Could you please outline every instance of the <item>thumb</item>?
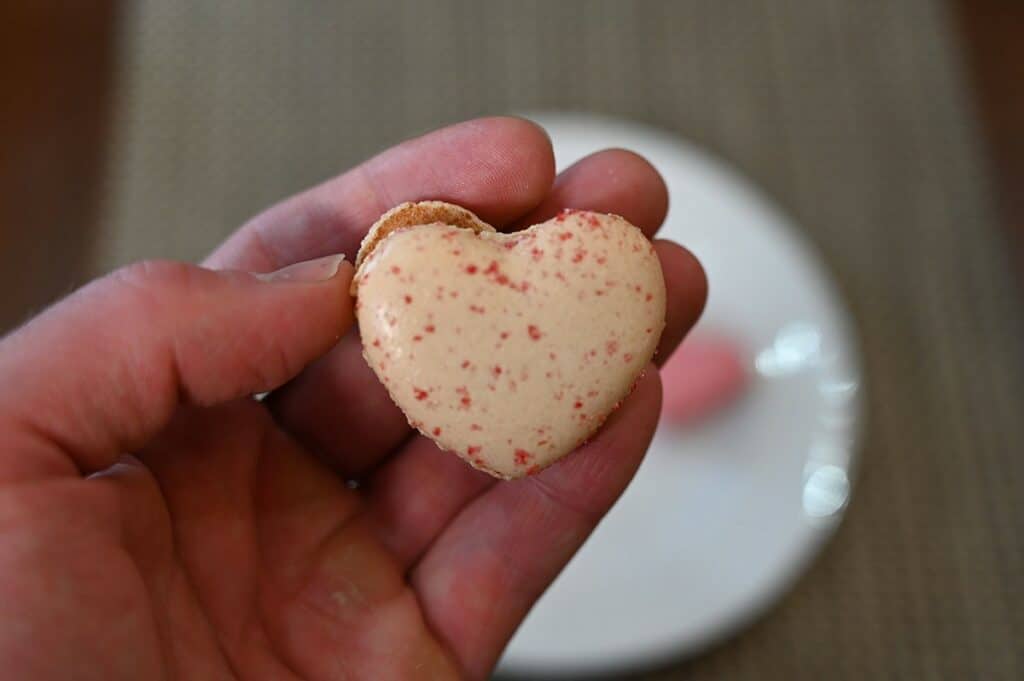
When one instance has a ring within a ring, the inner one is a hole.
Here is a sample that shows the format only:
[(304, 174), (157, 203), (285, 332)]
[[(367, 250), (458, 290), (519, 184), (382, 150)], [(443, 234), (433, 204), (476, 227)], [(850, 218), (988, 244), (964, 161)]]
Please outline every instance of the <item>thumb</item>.
[(278, 387), (331, 347), (352, 324), (352, 301), (348, 293), (353, 268), (340, 255), (299, 263), (273, 273), (256, 275), (237, 271), (216, 271), (177, 262), (145, 262), (128, 266), (82, 288), (0, 342), (0, 443), (0, 480), (24, 479), (63, 473), (87, 474), (110, 466), (121, 453), (137, 449), (168, 423), (179, 404), (208, 405)]

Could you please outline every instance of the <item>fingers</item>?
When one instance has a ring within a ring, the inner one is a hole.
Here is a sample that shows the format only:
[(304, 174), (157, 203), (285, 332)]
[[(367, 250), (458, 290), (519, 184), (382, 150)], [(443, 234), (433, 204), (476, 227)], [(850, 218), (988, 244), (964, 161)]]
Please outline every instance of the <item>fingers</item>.
[(411, 567), (431, 543), (463, 507), (498, 482), (495, 478), (471, 467), (455, 454), (441, 450), (431, 439), (417, 435), (371, 476), (364, 487), (366, 514), (378, 538), (404, 569)]
[(662, 224), (668, 209), (668, 194), (666, 185), (657, 170), (644, 158), (630, 151), (619, 149), (610, 149), (595, 153), (582, 159), (559, 174), (549, 194), (531, 213), (517, 222), (517, 227), (525, 227), (550, 219), (565, 207), (618, 214), (644, 231), (650, 238)]
[(345, 253), (353, 262), (360, 242), (370, 225), (383, 213), (401, 202), (429, 199), (447, 201), (464, 206), (492, 224), (502, 225), (532, 209), (550, 189), (555, 167), (549, 139), (539, 126), (520, 118), (498, 117), (480, 119), (454, 125), (406, 142), (388, 150), (340, 176), (278, 204), (239, 229), (207, 261), (214, 266), (264, 271), (329, 253)]
[(460, 662), (468, 678), (485, 678), (529, 608), (573, 555), (628, 484), (638, 466), (654, 432), (660, 408), (660, 382), (656, 370), (651, 366), (632, 394), (590, 444), (535, 476), (492, 486), (458, 514), (409, 575), (429, 624)]
[(278, 423), (341, 475), (354, 478), (375, 465), (408, 437), (411, 431), (407, 420), (363, 358), (360, 337), (354, 332), (346, 336), (328, 353), (290, 383), (270, 396), (266, 402)]
[[(414, 562), (460, 510), (493, 484), (493, 479), (468, 467), (454, 455), (441, 451), (427, 438), (415, 437), (391, 458), (367, 481), (366, 492), (367, 506), (382, 542), (407, 566)], [(665, 361), (700, 317), (706, 297), (707, 286), (701, 266), (689, 251), (671, 242), (658, 240), (655, 245), (665, 277), (667, 300), (666, 324), (655, 360)]]
[(667, 302), (666, 307), (666, 323), (654, 359), (659, 366), (666, 361), (688, 332), (698, 321), (703, 311), (707, 299), (708, 283), (702, 266), (692, 253), (676, 243), (665, 240), (655, 240), (654, 245), (660, 261), (666, 285)]
[[(359, 338), (353, 334), (342, 340), (335, 349), (272, 398), (269, 404), (280, 424), (307, 446), (320, 453), (342, 474), (354, 477), (360, 476), (391, 453), (411, 434), (407, 421), (363, 359)], [(622, 214), (650, 234), (661, 224), (667, 205), (667, 196), (664, 183), (653, 167), (635, 153), (619, 150), (609, 150), (589, 156), (568, 169), (558, 177), (551, 192), (525, 220), (530, 222), (546, 219), (565, 207), (579, 207)], [(693, 287), (693, 296), (705, 287), (694, 284), (699, 268), (688, 254), (682, 255), (677, 248), (663, 247), (670, 258), (662, 263), (669, 267), (681, 267), (691, 275), (677, 278), (680, 284)], [(682, 303), (679, 297), (677, 301), (684, 309), (673, 323), (685, 323), (697, 302)]]
[(299, 264), (263, 278), (237, 271), (214, 271), (180, 263), (150, 262), (129, 266), (78, 291), (0, 343), (0, 419), (9, 423), (20, 447), (5, 448), (0, 473), (6, 480), (58, 473), (75, 474), (96, 472), (113, 464), (120, 453), (135, 450), (167, 423), (180, 403), (208, 405), (275, 388), (330, 348), (353, 322), (348, 288), (353, 268), (336, 256)]

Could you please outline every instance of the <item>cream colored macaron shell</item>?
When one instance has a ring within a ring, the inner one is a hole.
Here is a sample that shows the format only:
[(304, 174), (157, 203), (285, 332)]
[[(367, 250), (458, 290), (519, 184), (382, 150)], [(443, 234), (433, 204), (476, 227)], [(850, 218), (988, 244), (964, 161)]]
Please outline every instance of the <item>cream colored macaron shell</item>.
[(364, 240), (353, 285), (365, 358), (415, 429), (476, 467), (506, 479), (537, 472), (568, 453), (592, 435), (627, 394), (654, 353), (665, 321), (665, 286), (657, 254), (641, 231), (619, 216), (580, 211), (563, 211), (557, 217), (519, 232), (500, 234), (465, 209), (438, 201), (400, 205), (382, 217)]

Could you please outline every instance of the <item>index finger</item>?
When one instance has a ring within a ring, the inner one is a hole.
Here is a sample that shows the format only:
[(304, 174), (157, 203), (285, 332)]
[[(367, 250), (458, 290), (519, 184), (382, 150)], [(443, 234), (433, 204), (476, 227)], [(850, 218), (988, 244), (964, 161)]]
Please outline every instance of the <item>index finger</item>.
[(464, 206), (497, 227), (520, 217), (538, 205), (553, 184), (554, 162), (550, 141), (541, 127), (522, 118), (492, 117), (461, 123), (403, 142), (339, 176), (275, 205), (240, 228), (205, 261), (214, 268), (234, 268), (258, 272), (274, 270), (289, 264), (329, 254), (344, 253), (352, 259), (367, 229), (380, 215), (401, 202), (427, 199), (442, 200)]

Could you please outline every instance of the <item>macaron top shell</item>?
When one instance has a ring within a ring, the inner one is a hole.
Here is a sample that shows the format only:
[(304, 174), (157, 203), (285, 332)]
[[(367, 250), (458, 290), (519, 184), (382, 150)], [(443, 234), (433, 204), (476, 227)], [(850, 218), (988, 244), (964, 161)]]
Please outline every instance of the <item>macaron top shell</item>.
[[(461, 208), (430, 201), (430, 206), (407, 204), (384, 215), (393, 228), (368, 235), (369, 252), (361, 253), (353, 287), (358, 293), (357, 314), (366, 359), (416, 429), (476, 467), (506, 479), (534, 473), (569, 452), (594, 433), (627, 394), (655, 352), (665, 319), (665, 289), (659, 261), (650, 242), (638, 229), (619, 216), (566, 210), (555, 218), (520, 232), (500, 234)], [(417, 221), (440, 215), (449, 219), (413, 225), (394, 216), (415, 209)], [(451, 211), (457, 209), (464, 219), (450, 225)]]

